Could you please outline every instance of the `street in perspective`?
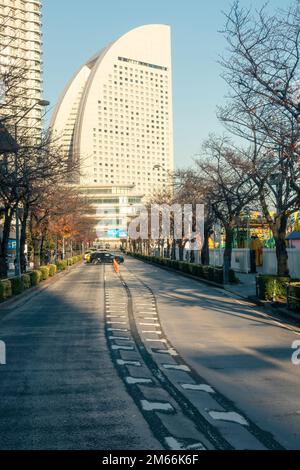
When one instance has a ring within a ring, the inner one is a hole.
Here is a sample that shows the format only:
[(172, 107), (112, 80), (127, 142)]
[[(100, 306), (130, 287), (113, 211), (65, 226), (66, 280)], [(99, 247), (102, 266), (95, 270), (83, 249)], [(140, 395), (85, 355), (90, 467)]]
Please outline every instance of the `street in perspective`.
[(191, 10), (180, 2), (129, 2), (125, 9), (121, 0), (102, 6), (95, 0), (80, 3), (67, 1), (0, 0), (0, 464), (13, 458), (46, 460), (56, 457), (107, 465), (197, 465), (209, 458), (229, 459), (286, 458), (288, 451), (300, 451), (300, 61), (300, 0), (280, 0), (267, 4), (260, 0), (218, 1), (206, 6), (191, 0)]

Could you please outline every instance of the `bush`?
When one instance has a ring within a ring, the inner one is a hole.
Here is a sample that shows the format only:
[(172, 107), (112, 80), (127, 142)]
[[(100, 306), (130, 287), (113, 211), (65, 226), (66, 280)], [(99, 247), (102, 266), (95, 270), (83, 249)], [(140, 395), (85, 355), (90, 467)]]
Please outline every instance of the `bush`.
[(59, 261), (56, 263), (57, 269), (58, 271), (62, 271), (66, 270), (66, 269), (68, 265), (66, 260), (61, 260), (63, 261)]
[(288, 306), (293, 309), (300, 311), (300, 282), (293, 282), (289, 284), (288, 289)]
[(14, 277), (10, 279), (12, 290), (12, 294), (13, 296), (20, 295), (24, 290), (24, 286), (23, 282), (22, 277)]
[(8, 279), (3, 279), (5, 280), (0, 280), (0, 301), (3, 301), (11, 297), (12, 295), (12, 288), (11, 281)]
[(41, 273), (41, 281), (47, 280), (49, 278), (49, 274), (50, 270), (48, 266), (41, 266), (39, 269), (39, 270)]
[(41, 280), (41, 271), (37, 270), (35, 270), (29, 273), (31, 282), (31, 286), (33, 287), (38, 285)]
[(25, 291), (26, 290), (30, 288), (31, 286), (31, 279), (29, 274), (22, 274), (21, 278), (23, 283), (23, 287)]
[(290, 277), (282, 277), (274, 275), (260, 275), (256, 277), (257, 281), (257, 285), (258, 295), (259, 299), (263, 300), (274, 301), (281, 299), (286, 299), (286, 287), (290, 280)]
[(51, 264), (48, 266), (49, 270), (49, 276), (52, 277), (56, 274), (57, 270), (57, 266), (53, 264)]

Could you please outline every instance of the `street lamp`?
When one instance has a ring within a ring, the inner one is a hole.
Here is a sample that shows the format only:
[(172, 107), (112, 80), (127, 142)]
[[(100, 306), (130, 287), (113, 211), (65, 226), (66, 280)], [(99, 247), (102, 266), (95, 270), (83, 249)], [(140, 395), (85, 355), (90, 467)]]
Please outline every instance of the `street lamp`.
[[(20, 257), (20, 225), (19, 221), (18, 192), (18, 183), (16, 186), (16, 194), (17, 202), (15, 210), (16, 226), (16, 248), (15, 271), (15, 276), (19, 278), (21, 274)], [(15, 133), (14, 138), (15, 142), (17, 143), (18, 137), (18, 124), (37, 106), (46, 107), (50, 105), (50, 102), (46, 100), (38, 100), (15, 122), (14, 129)], [(15, 155), (15, 179), (17, 184), (18, 173), (18, 152), (19, 148), (16, 144), (14, 151)]]

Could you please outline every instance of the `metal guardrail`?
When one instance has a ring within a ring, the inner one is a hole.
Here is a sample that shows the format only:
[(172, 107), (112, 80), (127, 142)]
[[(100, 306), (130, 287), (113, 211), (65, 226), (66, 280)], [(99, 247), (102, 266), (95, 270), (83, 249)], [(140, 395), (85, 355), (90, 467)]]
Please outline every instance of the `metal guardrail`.
[[(287, 307), (290, 309), (295, 309), (300, 311), (300, 289), (300, 285), (298, 285), (288, 284), (286, 288)], [(294, 296), (290, 294), (290, 292), (291, 288), (299, 291), (299, 296), (297, 297)]]

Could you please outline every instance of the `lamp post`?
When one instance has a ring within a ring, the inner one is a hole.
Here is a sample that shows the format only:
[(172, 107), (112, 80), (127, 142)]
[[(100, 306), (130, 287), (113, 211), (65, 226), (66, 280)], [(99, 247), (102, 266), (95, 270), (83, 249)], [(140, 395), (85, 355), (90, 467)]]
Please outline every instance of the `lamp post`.
[[(20, 257), (20, 232), (19, 209), (19, 203), (18, 198), (19, 194), (18, 187), (18, 152), (19, 148), (17, 145), (14, 152), (15, 154), (15, 170), (16, 192), (16, 197), (17, 201), (15, 210), (16, 228), (16, 248), (15, 271), (15, 276), (19, 278), (21, 274)], [(23, 115), (23, 116), (16, 121), (14, 127), (14, 132), (15, 134), (14, 137), (16, 143), (18, 139), (18, 124), (37, 106), (46, 107), (50, 105), (49, 101), (43, 100), (37, 100)]]

